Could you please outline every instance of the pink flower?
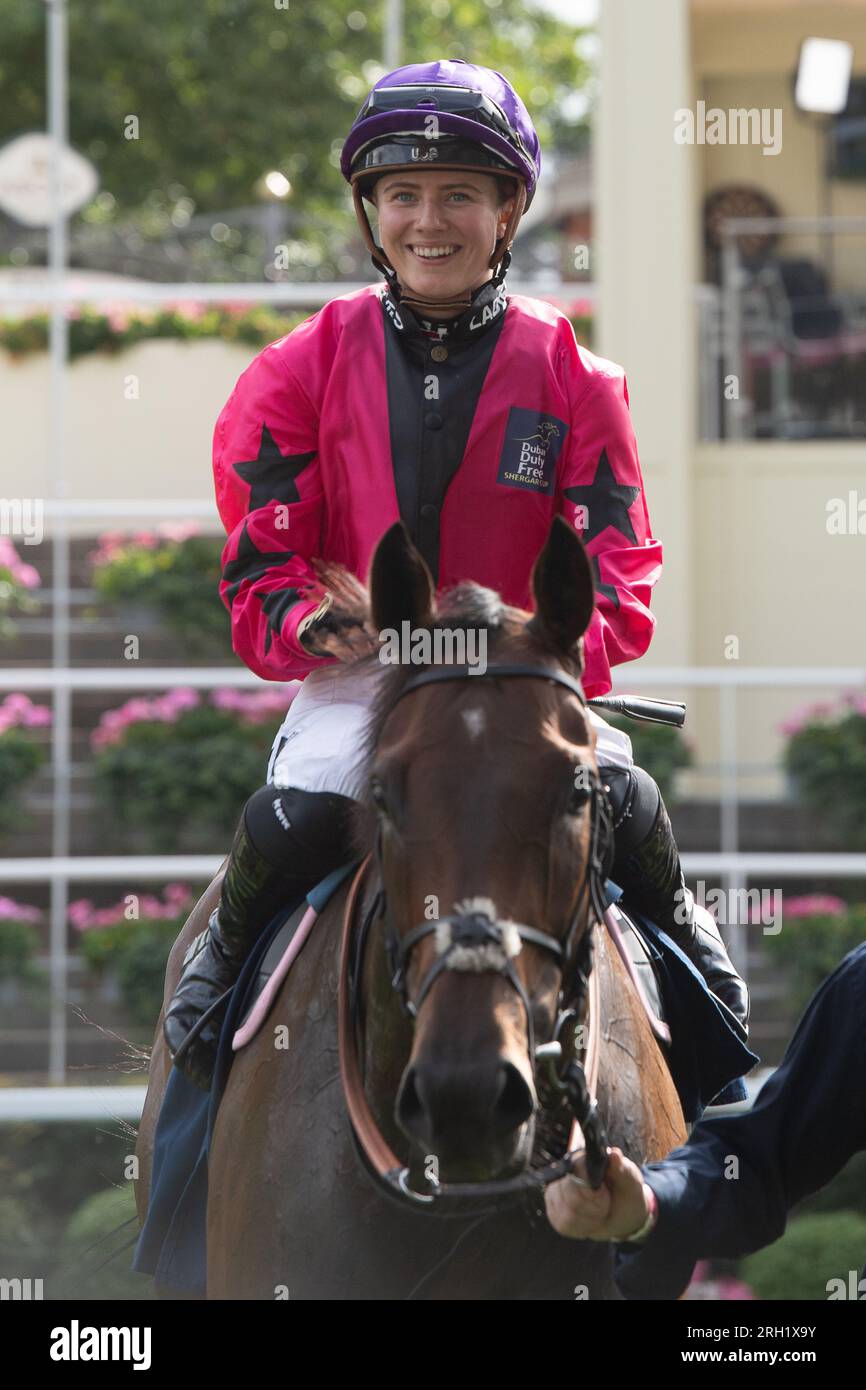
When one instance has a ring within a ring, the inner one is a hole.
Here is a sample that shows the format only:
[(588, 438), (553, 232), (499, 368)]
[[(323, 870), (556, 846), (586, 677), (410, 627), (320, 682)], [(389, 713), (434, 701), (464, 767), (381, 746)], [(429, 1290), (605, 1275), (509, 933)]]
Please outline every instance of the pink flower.
[(191, 896), (191, 889), (186, 885), (178, 882), (167, 884), (164, 890), (164, 894), (166, 898), (187, 898)]
[(214, 707), (235, 712), (245, 724), (260, 724), (273, 718), (275, 714), (284, 715), (287, 707), (299, 688), (299, 683), (292, 683), (293, 689), (266, 690), (250, 692), (228, 688), (217, 688), (210, 693), (210, 702)]
[(783, 903), (783, 915), (789, 918), (801, 918), (821, 915), (838, 916), (843, 915), (847, 910), (847, 905), (845, 901), (835, 896), (814, 894), (787, 899)]
[(31, 705), (30, 699), (25, 695), (21, 693), (10, 693), (4, 701), (4, 707), (11, 711), (27, 711)]
[(0, 536), (0, 567), (8, 570), (13, 581), (23, 587), (31, 589), (40, 587), (41, 580), (37, 570), (32, 566), (21, 561), (20, 557), (15, 547), (9, 538)]
[(788, 737), (792, 737), (799, 733), (805, 726), (805, 719), (799, 716), (792, 716), (779, 726), (779, 731)]
[[(68, 910), (68, 919), (76, 929), (81, 931), (116, 926), (127, 922), (134, 923), (137, 919), (127, 917), (127, 902), (123, 900), (111, 905), (95, 910), (90, 900), (83, 899), (70, 903)], [(151, 894), (142, 895), (137, 901), (142, 920), (171, 920), (180, 916), (182, 910), (192, 898), (191, 892), (182, 885), (172, 884), (164, 890), (164, 901)], [(184, 895), (185, 901), (180, 901), (180, 894)]]
[(8, 897), (0, 896), (0, 920), (6, 920), (35, 923), (41, 921), (43, 917), (41, 910), (31, 905), (21, 904)]
[(122, 708), (125, 715), (125, 722), (130, 723), (149, 719), (151, 712), (151, 706), (149, 701), (142, 697), (134, 697), (125, 704)]
[(166, 539), (178, 542), (182, 542), (198, 534), (200, 529), (197, 523), (191, 522), (180, 522), (164, 523), (159, 526), (159, 534)]
[(192, 300), (178, 300), (169, 302), (165, 307), (171, 312), (195, 321), (199, 319), (203, 316), (205, 309), (201, 302)]
[(235, 692), (230, 689), (217, 689), (210, 693), (209, 701), (213, 707), (223, 710), (232, 710), (236, 707)]
[(180, 710), (198, 707), (201, 702), (199, 693), (194, 687), (178, 687), (171, 690), (165, 698), (170, 701), (173, 708)]
[(89, 899), (74, 900), (68, 905), (67, 916), (72, 925), (78, 930), (85, 930), (91, 925), (93, 904)]
[(14, 692), (8, 695), (0, 706), (0, 733), (14, 726), (37, 727), (52, 723), (52, 714), (48, 707), (35, 705), (25, 694)]
[(26, 715), (24, 721), (25, 725), (29, 727), (36, 727), (50, 725), (52, 722), (52, 715), (51, 710), (44, 706), (39, 706), (33, 705)]

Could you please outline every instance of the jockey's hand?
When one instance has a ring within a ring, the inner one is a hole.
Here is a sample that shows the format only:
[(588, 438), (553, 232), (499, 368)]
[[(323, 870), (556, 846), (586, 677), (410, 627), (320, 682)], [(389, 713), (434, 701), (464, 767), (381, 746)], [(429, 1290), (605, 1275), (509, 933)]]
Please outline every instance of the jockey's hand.
[[(608, 1164), (603, 1183), (598, 1190), (575, 1183), (570, 1175), (551, 1184), (544, 1192), (548, 1219), (556, 1232), (565, 1237), (606, 1241), (621, 1241), (640, 1230), (646, 1221), (648, 1210), (641, 1170), (616, 1147), (608, 1149)], [(575, 1173), (584, 1182), (588, 1181), (584, 1155), (579, 1153), (573, 1163)]]
[(312, 655), (333, 657), (343, 662), (352, 662), (381, 649), (378, 636), (362, 613), (332, 602), (326, 612), (316, 618), (298, 637), (299, 644)]

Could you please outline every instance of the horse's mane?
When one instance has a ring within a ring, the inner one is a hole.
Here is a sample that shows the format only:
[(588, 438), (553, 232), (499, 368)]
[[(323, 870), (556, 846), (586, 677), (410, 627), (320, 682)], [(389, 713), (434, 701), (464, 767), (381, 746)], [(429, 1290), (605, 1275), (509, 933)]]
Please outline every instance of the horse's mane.
[[(449, 629), (453, 632), (485, 632), (487, 659), (493, 659), (507, 640), (523, 630), (530, 614), (505, 603), (498, 593), (473, 581), (466, 581), (448, 588), (438, 599), (436, 615), (432, 622), (413, 626), (413, 633)], [(399, 693), (408, 680), (419, 673), (419, 666), (402, 662), (387, 666), (372, 702), (362, 748), (365, 770), (369, 765), (378, 746), (384, 724)], [(351, 820), (351, 834), (354, 848), (358, 855), (365, 856), (374, 845), (377, 820), (365, 777), (361, 794), (353, 809)], [(361, 658), (364, 663), (378, 660), (378, 656)]]

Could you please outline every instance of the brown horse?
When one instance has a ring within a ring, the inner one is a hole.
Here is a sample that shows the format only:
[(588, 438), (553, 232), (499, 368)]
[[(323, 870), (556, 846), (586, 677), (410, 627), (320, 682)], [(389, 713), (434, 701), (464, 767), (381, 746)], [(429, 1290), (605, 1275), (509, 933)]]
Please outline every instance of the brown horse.
[[(475, 677), (418, 680), (419, 666), (397, 664), (383, 676), (369, 725), (368, 800), (357, 810), (358, 853), (371, 856), (356, 896), (371, 924), (358, 974), (358, 1040), (364, 1101), (380, 1139), (410, 1174), (413, 1191), (467, 1184), (521, 1185), (536, 1153), (563, 1153), (546, 1107), (551, 1098), (533, 1047), (550, 1039), (593, 914), (587, 889), (593, 825), (581, 775), (596, 776), (593, 729), (574, 685), (582, 668), (582, 636), (593, 614), (593, 581), (585, 551), (574, 533), (557, 518), (533, 571), (534, 618), (474, 584), (460, 585), (437, 612), (430, 574), (399, 523), (379, 543), (371, 571), (371, 616), (378, 631), (475, 632), (494, 669)], [(564, 1240), (549, 1227), (538, 1185), (467, 1208), (458, 1196), (420, 1205), (394, 1194), (360, 1160), (341, 1082), (338, 1000), (342, 921), (350, 886), (344, 884), (319, 917), (261, 1032), (236, 1056), (218, 1114), (210, 1152), (208, 1212), (208, 1297), (239, 1299), (615, 1299), (610, 1246)], [(686, 1139), (686, 1128), (676, 1090), (626, 969), (603, 929), (596, 928), (592, 977), (599, 1044), (595, 1084), (599, 1114), (610, 1140), (638, 1162), (661, 1157)], [(145, 1211), (154, 1128), (169, 1068), (159, 1021), (139, 1139), (139, 1212)], [(187, 942), (201, 929), (218, 898), (221, 873), (195, 909), (168, 961), (166, 999), (171, 998)], [(486, 938), (452, 936), (480, 916)]]

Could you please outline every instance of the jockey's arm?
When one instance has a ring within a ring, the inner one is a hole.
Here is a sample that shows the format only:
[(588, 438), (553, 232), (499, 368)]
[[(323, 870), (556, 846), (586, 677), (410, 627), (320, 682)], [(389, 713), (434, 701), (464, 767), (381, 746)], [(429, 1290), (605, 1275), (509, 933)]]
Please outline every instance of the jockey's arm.
[(558, 485), (558, 509), (564, 518), (582, 537), (592, 561), (596, 586), (596, 606), (584, 639), (584, 688), (588, 699), (611, 690), (610, 667), (642, 656), (649, 646), (656, 623), (649, 606), (651, 591), (661, 572), (662, 544), (652, 536), (635, 436), (630, 414), (627, 382), (621, 368), (578, 347), (572, 335), (564, 350), (563, 369), (574, 393), (565, 463)]
[(319, 552), (326, 507), (317, 452), (318, 416), (299, 381), (272, 345), (261, 352), (240, 377), (214, 428), (213, 464), (217, 506), (228, 536), (222, 555), (220, 596), (230, 613), (233, 649), (248, 667), (267, 680), (290, 680), (304, 676), (333, 658), (313, 655), (297, 636), (320, 607), (326, 594), (309, 561)]

